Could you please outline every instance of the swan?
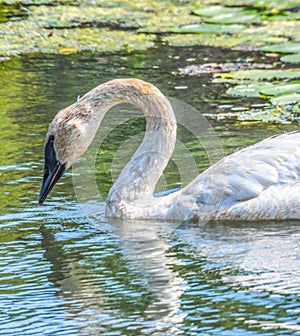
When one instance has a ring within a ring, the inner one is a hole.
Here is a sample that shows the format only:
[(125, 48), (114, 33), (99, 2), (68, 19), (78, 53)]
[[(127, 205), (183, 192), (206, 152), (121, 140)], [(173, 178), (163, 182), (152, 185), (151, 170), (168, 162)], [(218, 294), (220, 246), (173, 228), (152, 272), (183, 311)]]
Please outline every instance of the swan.
[(127, 79), (114, 79), (98, 86), (87, 93), (75, 103), (58, 112), (49, 126), (46, 136), (44, 150), (44, 175), (38, 203), (43, 203), (53, 187), (63, 174), (89, 147), (106, 112), (115, 105), (126, 102), (133, 104), (144, 112), (146, 123), (146, 131), (142, 142), (109, 191), (106, 203), (106, 216), (127, 219), (149, 219), (167, 221), (249, 220), (286, 219), (300, 219), (300, 132), (290, 132), (268, 138), (225, 157), (204, 171), (184, 188), (160, 197), (154, 197), (154, 188), (172, 155), (176, 140), (176, 119), (170, 102), (154, 85), (138, 79), (131, 78)]

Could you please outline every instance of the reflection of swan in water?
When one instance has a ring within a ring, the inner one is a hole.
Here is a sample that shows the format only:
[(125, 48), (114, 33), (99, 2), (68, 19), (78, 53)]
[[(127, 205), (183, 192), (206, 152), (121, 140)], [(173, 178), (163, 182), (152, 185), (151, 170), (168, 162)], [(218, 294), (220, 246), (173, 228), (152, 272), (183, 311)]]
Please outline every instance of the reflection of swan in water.
[(125, 224), (121, 224), (114, 223), (115, 231), (113, 232), (122, 238), (122, 245), (124, 256), (131, 271), (138, 274), (137, 276), (142, 280), (151, 300), (145, 310), (146, 318), (151, 320), (151, 328), (157, 332), (164, 331), (169, 335), (178, 335), (178, 328), (186, 315), (182, 310), (181, 296), (186, 288), (186, 280), (177, 272), (176, 267), (184, 266), (184, 262), (181, 261), (172, 250), (172, 246), (170, 243), (170, 236), (177, 224), (173, 223), (162, 223), (153, 221), (146, 228), (146, 222), (136, 220), (134, 221), (129, 221)]
[[(178, 328), (186, 315), (181, 310), (181, 296), (186, 287), (185, 281), (173, 267), (184, 264), (170, 251), (171, 245), (169, 236), (175, 226), (170, 223), (154, 223), (146, 228), (144, 221), (135, 221), (125, 224), (118, 222), (114, 223), (113, 235), (109, 234), (99, 235), (99, 228), (84, 226), (84, 230), (78, 230), (78, 235), (73, 234), (70, 238), (67, 231), (64, 236), (65, 240), (57, 240), (54, 228), (41, 227), (42, 245), (45, 250), (44, 256), (51, 265), (51, 272), (47, 275), (50, 282), (59, 288), (58, 296), (63, 299), (62, 303), (67, 317), (65, 323), (70, 324), (73, 332), (88, 334), (100, 327), (108, 331), (113, 324), (115, 328), (125, 331), (129, 326), (134, 327), (139, 331), (143, 330), (148, 334), (163, 332), (169, 335), (178, 335)], [(99, 226), (108, 224), (101, 215)], [(68, 249), (64, 248), (67, 243)]]
[(90, 145), (105, 114), (114, 105), (125, 102), (132, 103), (144, 111), (147, 125), (143, 141), (110, 190), (107, 201), (106, 214), (111, 217), (170, 220), (247, 219), (245, 220), (300, 218), (300, 179), (300, 133), (289, 133), (267, 139), (230, 155), (212, 166), (181, 190), (159, 198), (153, 196), (154, 189), (173, 152), (176, 139), (176, 120), (171, 105), (165, 96), (152, 85), (136, 79), (116, 79), (103, 84), (93, 89), (75, 103), (59, 112), (50, 125), (46, 136), (45, 155), (45, 174), (40, 196), (40, 203), (44, 202), (47, 196), (64, 171), (72, 165), (74, 161), (84, 153)]

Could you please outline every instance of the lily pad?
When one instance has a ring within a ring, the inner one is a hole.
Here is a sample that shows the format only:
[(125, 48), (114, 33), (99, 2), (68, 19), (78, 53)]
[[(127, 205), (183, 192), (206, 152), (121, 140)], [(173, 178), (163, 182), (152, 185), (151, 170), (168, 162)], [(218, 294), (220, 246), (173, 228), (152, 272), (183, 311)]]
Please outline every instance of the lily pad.
[(295, 105), (280, 106), (280, 108), (275, 108), (270, 105), (267, 105), (260, 109), (255, 108), (250, 110), (238, 112), (227, 112), (216, 114), (205, 114), (205, 116), (209, 118), (218, 120), (231, 119), (241, 122), (240, 126), (241, 125), (246, 125), (249, 123), (278, 123), (283, 124), (295, 122), (299, 122), (295, 116), (297, 113), (297, 106)]
[(289, 79), (295, 79), (300, 78), (300, 68), (294, 68), (296, 69), (276, 70), (249, 70), (239, 71), (224, 73), (220, 73), (213, 75), (216, 77), (220, 77), (225, 81), (229, 79), (239, 80), (239, 81), (243, 80), (256, 81), (254, 82), (266, 80), (272, 81), (270, 80)]
[(269, 20), (280, 21), (281, 21), (298, 20), (300, 17), (300, 13), (293, 13), (283, 12), (283, 13), (276, 15), (270, 17)]
[(253, 11), (244, 10), (239, 13), (233, 12), (217, 15), (214, 16), (209, 18), (205, 18), (204, 21), (211, 23), (233, 24), (242, 24), (259, 23), (263, 20), (262, 19), (258, 14)]
[(294, 54), (286, 55), (280, 58), (280, 59), (282, 62), (293, 63), (300, 63), (300, 53), (296, 53), (298, 54)]
[(275, 96), (288, 93), (295, 93), (300, 94), (300, 81), (296, 82), (279, 85), (273, 85), (270, 87), (262, 88), (260, 92), (261, 94), (269, 96)]
[(242, 8), (234, 7), (236, 8), (230, 7), (225, 7), (218, 5), (214, 5), (216, 6), (203, 6), (196, 8), (192, 10), (192, 13), (199, 16), (211, 17), (216, 15), (220, 15), (228, 13), (232, 13), (234, 12), (236, 13), (242, 10)]
[(269, 83), (264, 83), (258, 84), (260, 83), (252, 83), (250, 84), (245, 84), (237, 85), (228, 89), (226, 92), (228, 95), (240, 97), (259, 97), (261, 96), (261, 92), (268, 89), (269, 88), (273, 88), (274, 86), (273, 84)]
[(267, 45), (262, 47), (261, 50), (268, 52), (283, 53), (287, 53), (285, 54), (292, 53), (296, 53), (300, 52), (300, 41), (296, 41), (298, 42), (289, 42), (271, 45)]
[(272, 122), (273, 123), (285, 123), (287, 119), (287, 117), (283, 116), (279, 110), (267, 108), (266, 109), (256, 110), (256, 109), (239, 114), (239, 115), (237, 119), (238, 120), (242, 122), (248, 122), (252, 121), (268, 123)]
[(272, 104), (277, 105), (284, 105), (291, 104), (295, 103), (300, 102), (300, 93), (292, 93), (290, 94), (285, 94), (277, 96), (276, 96), (272, 98), (271, 99)]
[(229, 7), (217, 6), (207, 7), (203, 6), (193, 10), (192, 13), (197, 14), (195, 15), (201, 16), (203, 21), (212, 23), (229, 24), (234, 24), (243, 23), (247, 24), (256, 23), (260, 23), (262, 20), (262, 15), (255, 9), (251, 9), (240, 7)]
[(180, 27), (176, 27), (171, 30), (172, 33), (189, 34), (189, 33), (204, 34), (232, 33), (236, 33), (246, 28), (246, 26), (244, 25), (236, 24), (232, 25), (210, 24), (194, 24), (192, 25), (188, 25)]

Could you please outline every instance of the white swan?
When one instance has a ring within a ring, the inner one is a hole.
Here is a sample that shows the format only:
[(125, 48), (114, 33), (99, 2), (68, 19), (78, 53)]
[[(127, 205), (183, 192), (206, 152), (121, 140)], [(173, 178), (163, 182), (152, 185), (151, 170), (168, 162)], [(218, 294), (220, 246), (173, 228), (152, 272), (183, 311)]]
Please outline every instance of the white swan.
[(236, 152), (221, 160), (205, 171), (183, 189), (162, 197), (153, 197), (154, 188), (173, 152), (176, 139), (176, 121), (171, 105), (165, 96), (153, 85), (137, 79), (115, 79), (98, 86), (86, 94), (74, 104), (58, 112), (49, 127), (45, 142), (45, 165), (44, 178), (40, 196), (40, 205), (44, 202), (52, 188), (66, 170), (87, 150), (93, 139), (104, 115), (114, 105), (125, 102), (131, 103), (143, 110), (146, 120), (146, 131), (143, 141), (112, 187), (107, 198), (106, 215), (115, 217), (180, 221), (185, 220), (205, 221), (210, 220), (244, 220), (285, 219), (300, 218), (300, 133), (296, 132), (288, 133), (266, 139), (256, 144)]

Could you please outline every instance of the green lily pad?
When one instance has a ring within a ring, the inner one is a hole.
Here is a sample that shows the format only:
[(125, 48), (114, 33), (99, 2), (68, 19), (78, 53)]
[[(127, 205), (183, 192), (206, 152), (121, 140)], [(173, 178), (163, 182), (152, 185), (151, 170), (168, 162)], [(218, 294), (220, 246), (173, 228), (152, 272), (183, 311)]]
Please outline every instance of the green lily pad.
[(235, 24), (242, 24), (259, 23), (262, 21), (261, 17), (256, 13), (252, 11), (250, 11), (244, 10), (237, 14), (236, 12), (232, 12), (213, 16), (213, 17), (206, 18), (204, 19), (205, 21), (210, 23)]
[(241, 113), (239, 115), (237, 119), (240, 121), (248, 122), (253, 121), (267, 123), (271, 122), (274, 123), (284, 123), (285, 119), (278, 110), (273, 110), (266, 108), (267, 109), (257, 110), (253, 110)]
[(296, 42), (289, 42), (271, 45), (267, 45), (262, 47), (261, 50), (268, 52), (283, 53), (296, 53), (300, 52), (300, 41)]
[(261, 94), (269, 96), (275, 96), (288, 93), (295, 93), (300, 94), (300, 82), (299, 80), (297, 84), (296, 82), (292, 84), (290, 83), (279, 85), (273, 85), (270, 87), (262, 88), (260, 92)]
[(276, 70), (248, 70), (223, 73), (218, 73), (213, 76), (217, 77), (221, 77), (225, 82), (229, 79), (240, 80), (238, 81), (245, 80), (254, 81), (256, 82), (265, 80), (269, 80), (269, 81), (278, 79), (295, 79), (300, 78), (300, 68), (294, 68), (296, 69)]
[(265, 80), (271, 81), (287, 79), (300, 78), (300, 69), (289, 69), (287, 70), (249, 70), (232, 72), (215, 74), (215, 77), (221, 77), (223, 81), (229, 82), (235, 81), (235, 83), (240, 83), (246, 81), (250, 81), (250, 83), (240, 84), (228, 89), (226, 93), (231, 96), (244, 97), (255, 97), (268, 98), (273, 105), (287, 106), (300, 102), (300, 80), (291, 81), (284, 84), (276, 82), (261, 82)]
[(297, 105), (292, 105), (280, 106), (280, 108), (275, 108), (270, 105), (267, 105), (261, 108), (254, 108), (250, 110), (238, 112), (233, 112), (233, 111), (215, 114), (205, 114), (205, 116), (209, 118), (218, 120), (231, 119), (241, 122), (241, 125), (246, 125), (253, 122), (258, 123), (276, 123), (285, 124), (295, 122), (300, 122), (295, 115), (297, 112)]
[(280, 59), (282, 62), (293, 63), (300, 63), (300, 53), (296, 53), (298, 54), (294, 54), (286, 55), (280, 58)]
[(181, 27), (176, 27), (171, 30), (172, 33), (177, 33), (186, 34), (193, 33), (206, 34), (231, 33), (235, 33), (240, 31), (246, 28), (246, 26), (238, 24), (231, 25), (209, 24), (196, 24), (192, 25), (188, 25)]
[(300, 102), (300, 94), (296, 93), (291, 93), (293, 94), (287, 94), (276, 96), (272, 98), (271, 99), (272, 104), (277, 105), (283, 105), (292, 104), (298, 102)]
[(269, 88), (273, 88), (274, 85), (270, 83), (252, 83), (250, 84), (245, 84), (237, 85), (228, 89), (226, 92), (228, 95), (240, 97), (259, 97), (261, 96), (261, 92), (268, 89)]
[(192, 13), (199, 16), (211, 17), (216, 15), (220, 15), (228, 13), (232, 13), (234, 12), (236, 13), (244, 9), (236, 7), (225, 7), (218, 5), (214, 5), (216, 6), (203, 6), (192, 10)]
[(228, 24), (259, 23), (262, 21), (261, 17), (257, 11), (253, 9), (247, 9), (240, 7), (226, 7), (215, 5), (217, 6), (205, 7), (205, 6), (194, 9), (192, 13), (202, 17), (203, 21), (211, 23)]

